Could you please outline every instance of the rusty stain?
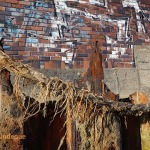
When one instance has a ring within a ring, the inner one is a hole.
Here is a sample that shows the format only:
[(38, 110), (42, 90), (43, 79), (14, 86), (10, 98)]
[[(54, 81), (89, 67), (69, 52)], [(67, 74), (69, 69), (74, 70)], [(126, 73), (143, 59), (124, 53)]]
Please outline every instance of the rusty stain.
[(93, 47), (94, 51), (92, 56), (91, 61), (89, 65), (88, 72), (87, 70), (87, 75), (91, 77), (92, 80), (97, 80), (95, 79), (103, 80), (104, 78), (104, 74), (102, 64), (102, 51), (100, 50), (100, 46), (98, 42), (96, 41), (95, 47)]
[(89, 81), (91, 85), (91, 89), (90, 90), (95, 94), (101, 95), (102, 96), (111, 100), (118, 100), (118, 95), (117, 95), (110, 91), (106, 84), (104, 82), (104, 77), (103, 64), (102, 66), (103, 60), (102, 55), (102, 51), (100, 47), (99, 41), (96, 41), (95, 43), (95, 47), (92, 47), (93, 51), (93, 54), (90, 62), (89, 67), (87, 71), (83, 76), (84, 81), (83, 82)]
[(133, 104), (148, 104), (148, 95), (146, 93), (140, 92), (136, 92), (132, 94), (129, 96), (129, 98)]

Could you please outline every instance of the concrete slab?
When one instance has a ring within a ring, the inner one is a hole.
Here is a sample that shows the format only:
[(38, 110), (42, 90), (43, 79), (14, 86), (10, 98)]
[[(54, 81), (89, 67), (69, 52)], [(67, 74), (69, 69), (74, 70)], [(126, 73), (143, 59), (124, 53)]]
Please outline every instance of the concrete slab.
[(134, 54), (136, 66), (137, 69), (141, 69), (142, 70), (146, 69), (146, 70), (150, 69), (150, 46), (146, 45), (144, 46), (135, 46), (134, 49)]
[(104, 69), (104, 81), (110, 90), (116, 94), (119, 94), (119, 88), (118, 90), (119, 85), (118, 87), (119, 82), (118, 84), (117, 72), (116, 69)]
[(133, 68), (134, 69), (124, 68), (116, 68), (112, 69), (105, 69), (104, 73), (105, 77), (105, 83), (107, 84), (111, 91), (112, 91), (116, 94), (119, 94), (120, 98), (124, 98), (128, 97), (128, 96), (136, 91), (138, 91), (140, 87), (139, 85), (139, 81), (138, 77), (137, 70)]
[(150, 70), (139, 70), (140, 83), (141, 87), (150, 87)]

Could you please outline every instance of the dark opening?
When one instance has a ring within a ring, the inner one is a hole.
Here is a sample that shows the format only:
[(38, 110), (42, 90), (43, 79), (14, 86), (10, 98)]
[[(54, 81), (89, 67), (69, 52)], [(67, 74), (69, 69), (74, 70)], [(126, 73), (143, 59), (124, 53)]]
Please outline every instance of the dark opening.
[[(57, 114), (52, 123), (51, 121), (54, 115), (54, 106), (52, 103), (48, 105), (47, 110), (48, 110), (47, 115), (44, 119), (43, 114), (42, 112), (41, 112), (27, 120), (24, 125), (24, 133), (26, 136), (26, 138), (24, 142), (24, 150), (57, 150), (58, 147), (61, 139), (65, 134), (66, 130), (64, 126), (65, 120), (65, 116), (63, 115)], [(66, 142), (65, 140), (64, 143), (61, 148), (61, 150), (65, 150), (67, 149)]]
[(122, 149), (125, 150), (141, 150), (141, 143), (140, 128), (140, 118), (135, 116), (130, 115), (128, 116), (123, 116), (121, 119), (122, 131), (121, 129), (122, 135), (121, 133), (122, 137)]

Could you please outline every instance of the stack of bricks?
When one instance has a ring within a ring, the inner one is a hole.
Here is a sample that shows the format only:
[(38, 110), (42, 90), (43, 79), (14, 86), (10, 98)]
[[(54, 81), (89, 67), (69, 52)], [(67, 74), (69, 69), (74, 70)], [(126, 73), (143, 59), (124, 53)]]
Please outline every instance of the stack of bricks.
[(122, 67), (134, 67), (134, 45), (146, 44), (150, 44), (150, 1), (148, 0), (95, 0), (85, 0), (75, 1), (54, 0), (56, 1), (48, 0), (42, 0), (38, 1), (32, 0), (0, 0), (0, 37), (4, 37), (6, 42), (4, 48), (6, 53), (14, 59), (30, 65), (35, 68), (42, 69), (87, 69), (90, 61), (93, 50), (92, 48), (96, 40), (99, 41), (103, 55), (103, 67), (107, 68)]

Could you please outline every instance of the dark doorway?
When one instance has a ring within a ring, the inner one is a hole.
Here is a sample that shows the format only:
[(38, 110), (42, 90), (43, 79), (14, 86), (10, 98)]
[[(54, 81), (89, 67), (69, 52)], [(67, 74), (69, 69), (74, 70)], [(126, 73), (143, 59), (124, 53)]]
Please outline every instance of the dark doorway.
[[(57, 150), (58, 147), (61, 139), (65, 134), (66, 130), (64, 126), (65, 120), (65, 116), (63, 115), (57, 114), (53, 121), (52, 121), (54, 114), (54, 105), (50, 104), (49, 103), (47, 110), (48, 110), (47, 115), (44, 119), (43, 114), (42, 112), (41, 112), (27, 120), (24, 125), (24, 133), (26, 136), (26, 138), (24, 142), (24, 150)], [(61, 148), (61, 150), (66, 150), (66, 141), (64, 141), (64, 143)]]
[(122, 130), (122, 149), (125, 150), (141, 150), (141, 143), (140, 128), (140, 118), (135, 116), (129, 115), (130, 116), (125, 116), (121, 118)]

